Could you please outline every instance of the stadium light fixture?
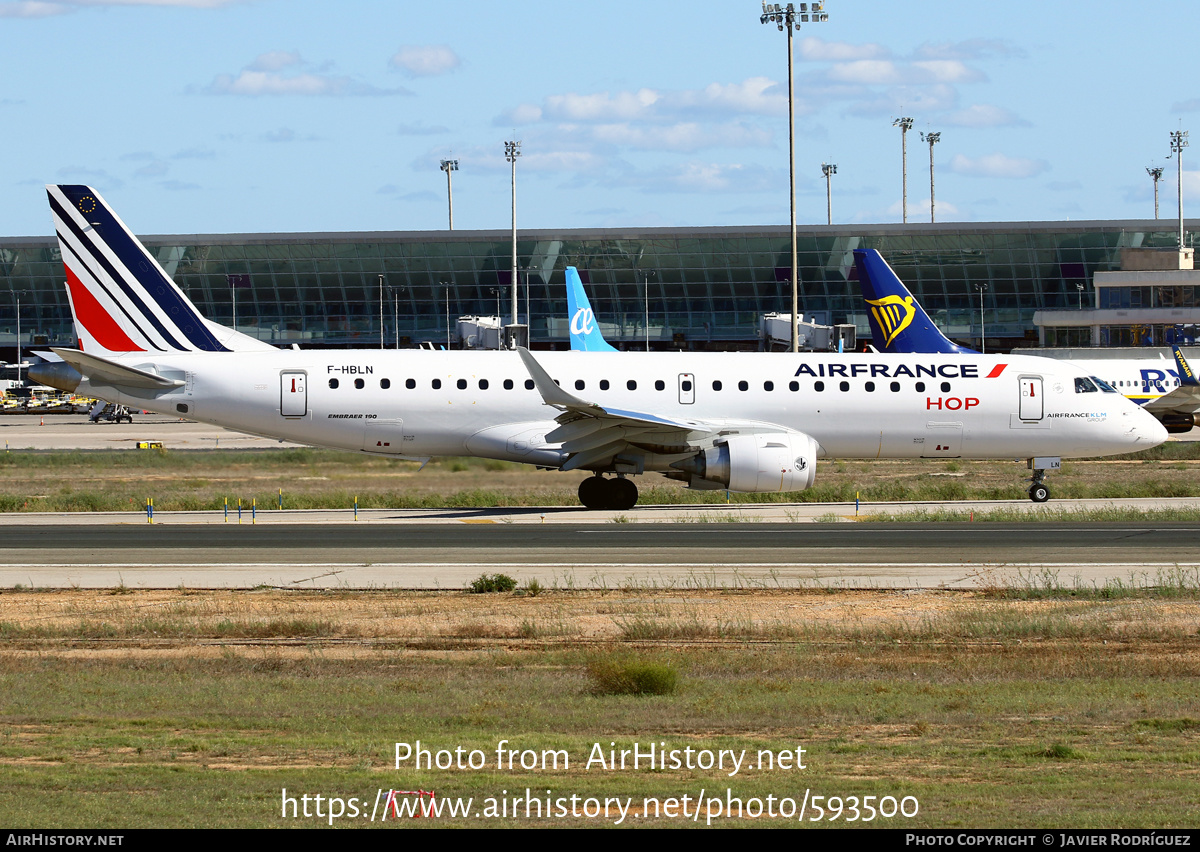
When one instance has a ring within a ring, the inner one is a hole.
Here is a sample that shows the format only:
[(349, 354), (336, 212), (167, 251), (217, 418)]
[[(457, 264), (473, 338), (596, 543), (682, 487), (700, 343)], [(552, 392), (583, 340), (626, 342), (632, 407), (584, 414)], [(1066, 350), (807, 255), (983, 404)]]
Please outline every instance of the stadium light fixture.
[(800, 29), (802, 23), (828, 22), (824, 2), (800, 3), (798, 12), (794, 3), (789, 3), (784, 7), (777, 3), (768, 3), (763, 0), (760, 20), (762, 24), (774, 23), (779, 31), (787, 32), (789, 132), (790, 218), (791, 239), (792, 335), (792, 352), (799, 352), (798, 323), (798, 261), (796, 211), (795, 150), (795, 115), (793, 31)]

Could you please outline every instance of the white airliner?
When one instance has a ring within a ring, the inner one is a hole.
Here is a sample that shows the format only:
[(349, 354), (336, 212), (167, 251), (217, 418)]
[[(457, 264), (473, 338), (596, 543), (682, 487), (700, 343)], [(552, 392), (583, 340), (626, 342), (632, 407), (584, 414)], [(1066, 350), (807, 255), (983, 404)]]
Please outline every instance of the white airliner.
[[(580, 501), (590, 508), (631, 509), (638, 497), (631, 476), (654, 470), (698, 488), (751, 492), (799, 491), (813, 485), (817, 458), (1027, 458), (1039, 472), (1063, 458), (1124, 453), (1155, 446), (1167, 438), (1162, 425), (1117, 393), (1081, 393), (1077, 379), (1084, 375), (1069, 364), (1018, 356), (771, 353), (627, 353), (387, 350), (279, 350), (204, 319), (93, 188), (82, 186), (47, 186), (80, 347), (54, 350), (64, 361), (35, 367), (37, 380), (118, 403), (296, 442), (411, 458), (464, 455), (531, 463), (545, 468), (594, 471), (579, 487)], [(1049, 493), (1040, 482), (1034, 500), (1045, 500)]]

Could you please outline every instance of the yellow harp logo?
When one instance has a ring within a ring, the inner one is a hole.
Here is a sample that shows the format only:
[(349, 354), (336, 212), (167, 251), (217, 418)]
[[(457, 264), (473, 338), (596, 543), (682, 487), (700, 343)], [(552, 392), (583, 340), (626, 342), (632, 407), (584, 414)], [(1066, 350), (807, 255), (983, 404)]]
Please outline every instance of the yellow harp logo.
[(889, 295), (877, 300), (866, 300), (871, 307), (871, 312), (886, 336), (885, 346), (889, 346), (898, 335), (909, 326), (915, 316), (916, 311), (913, 305), (914, 297), (910, 296), (905, 298), (895, 295)]

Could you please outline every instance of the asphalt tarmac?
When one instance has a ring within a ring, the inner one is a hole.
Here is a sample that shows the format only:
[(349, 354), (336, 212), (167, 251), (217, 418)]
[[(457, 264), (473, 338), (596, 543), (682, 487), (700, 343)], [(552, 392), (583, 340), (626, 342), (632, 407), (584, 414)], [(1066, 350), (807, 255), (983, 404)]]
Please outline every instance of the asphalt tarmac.
[[(386, 510), (352, 511), (264, 511), (226, 519), (223, 513), (157, 513), (152, 524), (141, 513), (0, 514), (0, 588), (114, 588), (385, 588), (430, 589), (461, 588), (483, 573), (504, 572), (523, 582), (534, 578), (548, 587), (599, 588), (819, 587), (892, 588), (973, 588), (1001, 584), (1146, 583), (1200, 572), (1200, 524), (1147, 522), (1107, 524), (1061, 523), (1052, 514), (1065, 510), (1128, 506), (1142, 509), (1200, 507), (1199, 499), (1055, 501), (1044, 508), (1027, 501), (981, 501), (947, 504), (822, 504), (640, 507), (621, 513), (569, 508), (481, 510)], [(140, 440), (160, 440), (172, 448), (275, 447), (280, 442), (168, 418), (136, 416), (134, 424), (91, 424), (82, 416), (8, 415), (0, 418), (0, 434), (15, 447), (46, 449), (93, 449), (129, 446)], [(1040, 523), (883, 524), (855, 522), (871, 513), (952, 510), (977, 513), (999, 508), (1052, 513)]]
[(549, 523), (464, 523), (462, 519), (445, 522), (312, 520), (285, 523), (269, 518), (258, 524), (116, 523), (75, 524), (64, 516), (26, 525), (7, 515), (0, 555), (0, 587), (257, 588), (461, 588), (483, 573), (503, 572), (517, 579), (566, 588), (850, 587), (859, 588), (975, 588), (997, 584), (1152, 583), (1161, 578), (1200, 571), (1200, 524), (1196, 523), (769, 523), (592, 523), (562, 519)]

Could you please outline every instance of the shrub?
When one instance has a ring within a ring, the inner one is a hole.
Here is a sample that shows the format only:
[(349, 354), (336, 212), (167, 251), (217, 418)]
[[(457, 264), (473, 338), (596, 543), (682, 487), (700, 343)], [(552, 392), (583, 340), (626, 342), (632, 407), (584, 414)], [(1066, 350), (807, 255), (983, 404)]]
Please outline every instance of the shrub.
[(471, 593), (477, 593), (510, 592), (514, 590), (517, 584), (515, 579), (505, 574), (497, 574), (490, 575), (484, 574), (472, 581), (468, 588)]
[(592, 662), (588, 667), (588, 672), (593, 684), (593, 693), (600, 695), (662, 695), (675, 693), (678, 678), (674, 667), (668, 664), (643, 661), (617, 661), (605, 660)]

